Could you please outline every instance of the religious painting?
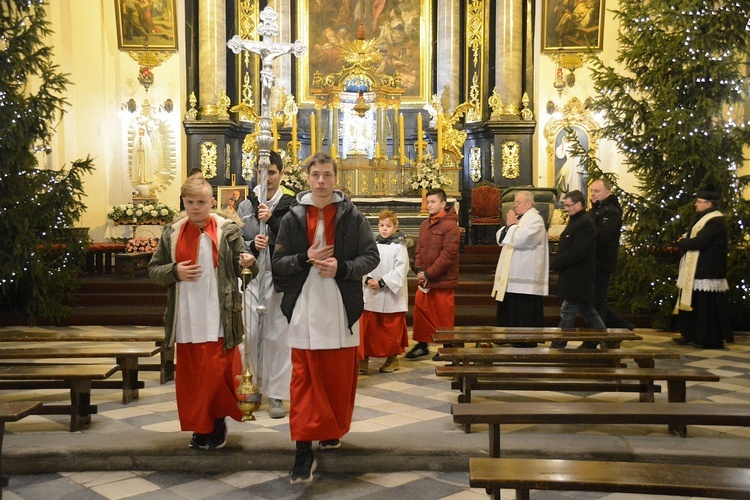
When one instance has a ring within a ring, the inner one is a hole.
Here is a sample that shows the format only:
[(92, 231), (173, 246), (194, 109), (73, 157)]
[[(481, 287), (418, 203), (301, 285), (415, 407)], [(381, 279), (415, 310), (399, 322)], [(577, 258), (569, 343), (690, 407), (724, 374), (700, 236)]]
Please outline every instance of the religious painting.
[(343, 57), (352, 49), (360, 29), (372, 50), (372, 65), (376, 72), (392, 76), (398, 72), (405, 91), (400, 102), (413, 104), (428, 102), (431, 85), (432, 31), (431, 0), (344, 0), (337, 2), (318, 0), (297, 0), (297, 33), (308, 49), (307, 53), (297, 60), (299, 78), (297, 93), (301, 102), (312, 103), (314, 99), (309, 88), (313, 77), (317, 72), (323, 77), (340, 71), (343, 66), (354, 62)]
[(542, 51), (568, 50), (573, 51), (586, 51), (589, 47), (595, 50), (602, 50), (603, 42), (605, 6), (605, 0), (544, 0), (542, 4), (543, 10), (542, 14), (543, 18)]
[[(599, 126), (590, 112), (579, 99), (574, 97), (564, 106), (562, 116), (549, 121), (544, 129), (544, 135), (547, 142), (548, 183), (557, 189), (561, 200), (565, 193), (575, 190), (580, 190), (587, 198), (588, 184), (588, 174), (581, 157), (572, 154), (574, 136), (589, 156), (596, 156), (598, 147)], [(557, 206), (562, 206), (560, 200)]]
[(219, 209), (228, 212), (235, 213), (241, 201), (248, 197), (248, 186), (244, 185), (242, 186), (223, 186), (217, 187), (217, 200)]
[(177, 50), (176, 0), (114, 0), (115, 6), (118, 41), (118, 49), (123, 50), (143, 50), (147, 48), (153, 50)]

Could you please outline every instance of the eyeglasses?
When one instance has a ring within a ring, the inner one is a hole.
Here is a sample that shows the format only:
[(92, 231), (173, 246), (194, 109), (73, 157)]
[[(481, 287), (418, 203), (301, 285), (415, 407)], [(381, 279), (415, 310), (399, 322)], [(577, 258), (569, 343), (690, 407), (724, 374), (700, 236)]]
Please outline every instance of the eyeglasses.
[(577, 203), (567, 204), (564, 203), (563, 206), (565, 208), (572, 208)]

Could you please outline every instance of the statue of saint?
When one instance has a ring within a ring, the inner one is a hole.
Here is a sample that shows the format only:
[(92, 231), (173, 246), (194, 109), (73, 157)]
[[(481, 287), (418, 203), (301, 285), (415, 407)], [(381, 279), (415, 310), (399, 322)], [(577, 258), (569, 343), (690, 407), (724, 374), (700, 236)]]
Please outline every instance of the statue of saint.
[(133, 173), (135, 184), (150, 184), (153, 180), (155, 161), (155, 153), (149, 133), (145, 126), (142, 125), (138, 127), (138, 131), (134, 139), (133, 148)]

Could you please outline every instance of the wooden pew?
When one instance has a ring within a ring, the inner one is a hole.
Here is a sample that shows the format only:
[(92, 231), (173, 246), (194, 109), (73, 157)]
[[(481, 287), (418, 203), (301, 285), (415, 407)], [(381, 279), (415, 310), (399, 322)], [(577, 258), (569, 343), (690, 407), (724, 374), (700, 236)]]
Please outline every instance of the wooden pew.
[(115, 381), (99, 381), (92, 384), (92, 388), (123, 388), (122, 403), (126, 404), (139, 397), (139, 389), (144, 387), (143, 381), (139, 381), (138, 373), (139, 369), (138, 360), (143, 357), (151, 357), (161, 352), (161, 347), (113, 344), (103, 344), (95, 346), (77, 346), (66, 343), (64, 344), (24, 348), (7, 348), (0, 350), (0, 360), (36, 360), (69, 358), (73, 359), (92, 358), (115, 358), (122, 373), (122, 384)]
[(67, 364), (63, 365), (0, 365), (0, 389), (31, 389), (64, 388), (70, 389), (71, 405), (44, 405), (39, 409), (39, 414), (70, 414), (70, 432), (79, 430), (90, 423), (92, 414), (96, 414), (98, 410), (97, 406), (90, 403), (91, 384), (93, 380), (105, 380), (120, 369), (118, 365)]
[(489, 428), (489, 453), (491, 457), (500, 457), (500, 425), (505, 424), (667, 424), (670, 431), (683, 437), (687, 436), (686, 425), (695, 425), (750, 426), (750, 404), (728, 404), (692, 402), (688, 403), (654, 403), (644, 404), (637, 402), (583, 402), (530, 402), (510, 403), (492, 402), (452, 404), (451, 409), (454, 422), (466, 426), (473, 424), (487, 424)]
[(103, 331), (77, 330), (70, 328), (64, 327), (62, 328), (46, 328), (42, 330), (27, 331), (15, 329), (0, 329), (0, 342), (31, 342), (35, 345), (40, 342), (56, 342), (60, 341), (71, 342), (152, 342), (161, 347), (160, 356), (160, 363), (158, 367), (153, 365), (143, 365), (138, 368), (141, 370), (153, 370), (158, 369), (160, 373), (160, 380), (162, 384), (174, 379), (174, 366), (175, 352), (173, 346), (164, 345), (164, 335), (160, 333), (152, 333), (142, 332), (135, 329), (131, 331)]
[(599, 330), (583, 328), (532, 328), (522, 327), (456, 326), (457, 327), (438, 328), (432, 338), (435, 343), (443, 344), (444, 347), (462, 347), (467, 343), (538, 343), (551, 342), (556, 340), (577, 341), (594, 341), (601, 342), (604, 347), (612, 349), (620, 348), (622, 341), (643, 340), (640, 336), (627, 329), (615, 329)]
[(669, 402), (686, 402), (686, 381), (712, 382), (719, 381), (719, 377), (705, 370), (691, 368), (669, 369), (642, 368), (521, 366), (482, 365), (471, 365), (467, 366), (436, 366), (436, 376), (441, 377), (452, 377), (457, 379), (456, 385), (461, 391), (458, 402), (465, 403), (471, 402), (471, 390), (545, 390), (639, 392), (641, 401), (648, 402), (654, 401), (654, 393), (658, 391), (655, 380), (663, 380), (667, 382)]
[(42, 402), (0, 402), (0, 498), (2, 498), (2, 488), (8, 486), (8, 477), (2, 474), (2, 446), (6, 422), (15, 422), (29, 415), (37, 413), (41, 408)]
[(655, 359), (679, 359), (679, 353), (666, 350), (616, 349), (560, 349), (539, 347), (535, 348), (510, 348), (506, 347), (466, 348), (451, 347), (438, 349), (438, 355), (441, 360), (451, 362), (457, 365), (463, 365), (489, 363), (532, 363), (556, 365), (565, 365), (598, 364), (602, 365), (619, 366), (622, 360), (631, 359), (641, 368), (653, 368)]
[(494, 499), (500, 499), (500, 488), (516, 489), (516, 500), (529, 500), (529, 490), (548, 490), (614, 492), (689, 496), (735, 499), (747, 499), (750, 491), (750, 469), (679, 464), (624, 462), (587, 461), (550, 459), (493, 458), (470, 458), (470, 487), (483, 487), (492, 492)]

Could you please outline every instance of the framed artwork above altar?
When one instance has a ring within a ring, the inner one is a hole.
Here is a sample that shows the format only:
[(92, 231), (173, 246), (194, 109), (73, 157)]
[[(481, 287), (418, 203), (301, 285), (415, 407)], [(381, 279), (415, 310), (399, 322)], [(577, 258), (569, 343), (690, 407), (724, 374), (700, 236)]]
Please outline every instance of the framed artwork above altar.
[(297, 60), (297, 94), (300, 103), (310, 104), (315, 102), (309, 88), (316, 71), (323, 77), (340, 71), (344, 65), (352, 63), (343, 58), (347, 51), (351, 51), (361, 25), (364, 30), (365, 40), (371, 41), (376, 53), (380, 57), (370, 62), (377, 72), (392, 75), (398, 71), (405, 91), (401, 98), (401, 104), (422, 104), (429, 100), (432, 83), (431, 61), (432, 57), (432, 0), (387, 0), (377, 1), (353, 0), (338, 2), (315, 0), (297, 0), (297, 37), (308, 47), (308, 51)]
[(116, 17), (118, 45), (119, 50), (142, 50), (146, 47), (152, 50), (177, 51), (176, 0), (153, 1), (149, 0), (114, 0)]
[(542, 50), (547, 52), (563, 50), (576, 51), (585, 51), (590, 47), (594, 50), (601, 51), (603, 46), (605, 0), (543, 0), (542, 5), (543, 28), (542, 41)]

